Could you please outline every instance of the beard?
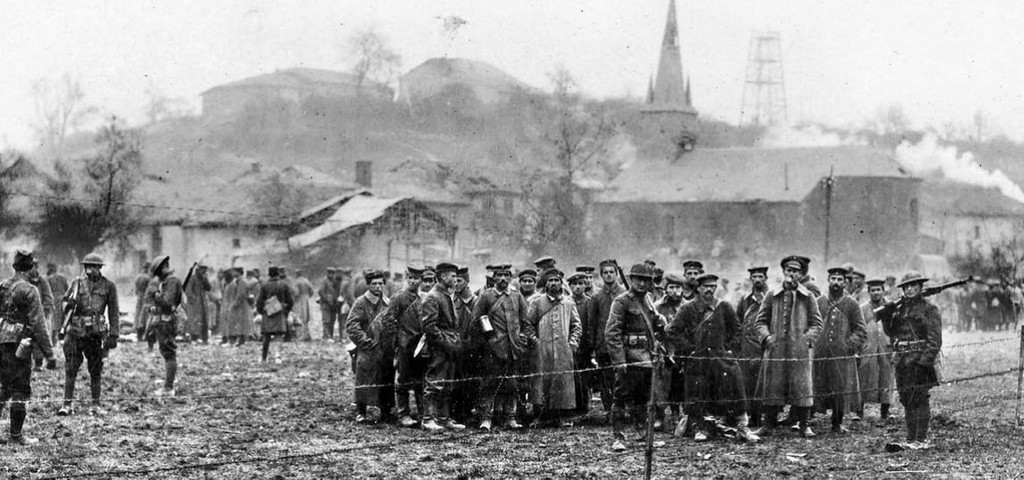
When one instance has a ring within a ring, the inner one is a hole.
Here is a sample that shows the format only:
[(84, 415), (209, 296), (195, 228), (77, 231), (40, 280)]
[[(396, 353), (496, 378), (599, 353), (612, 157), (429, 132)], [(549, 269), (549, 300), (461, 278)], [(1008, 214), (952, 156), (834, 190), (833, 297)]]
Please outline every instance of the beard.
[(495, 287), (499, 290), (505, 290), (507, 289), (509, 285), (509, 281), (504, 279), (500, 280), (495, 281)]
[(834, 294), (838, 294), (844, 292), (845, 290), (845, 285), (843, 284), (830, 284), (829, 287), (829, 291)]

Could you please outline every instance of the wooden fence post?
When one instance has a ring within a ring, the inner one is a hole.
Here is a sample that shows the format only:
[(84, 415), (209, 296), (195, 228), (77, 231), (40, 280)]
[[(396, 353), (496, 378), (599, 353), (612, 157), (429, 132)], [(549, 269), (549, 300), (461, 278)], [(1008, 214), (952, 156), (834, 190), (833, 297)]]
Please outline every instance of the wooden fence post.
[(1019, 365), (1018, 370), (1018, 386), (1016, 398), (1016, 427), (1022, 427), (1022, 393), (1024, 393), (1024, 325), (1022, 325), (1020, 335)]

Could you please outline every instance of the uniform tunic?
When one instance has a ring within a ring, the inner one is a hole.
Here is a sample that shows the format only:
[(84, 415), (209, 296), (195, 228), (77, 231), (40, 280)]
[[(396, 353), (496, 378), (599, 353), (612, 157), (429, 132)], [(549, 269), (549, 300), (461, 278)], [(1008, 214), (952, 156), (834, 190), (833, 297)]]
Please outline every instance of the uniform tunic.
[(936, 306), (918, 297), (918, 299), (906, 301), (897, 311), (882, 315), (880, 319), (885, 333), (892, 339), (895, 351), (894, 364), (901, 403), (920, 401), (927, 396), (928, 389), (939, 385), (935, 369), (935, 364), (942, 345), (941, 316)]
[(455, 315), (451, 298), (447, 289), (439, 282), (423, 299), (420, 309), (420, 315), (423, 331), (426, 338), (426, 344), (429, 349), (430, 361), (425, 373), (425, 399), (428, 409), (428, 416), (448, 417), (451, 386), (455, 373), (455, 357), (460, 349), (461, 339), (458, 332), (458, 321)]
[(814, 381), (815, 392), (818, 400), (824, 402), (841, 395), (846, 407), (856, 407), (860, 405), (860, 386), (857, 373), (857, 359), (853, 357), (860, 352), (866, 338), (865, 326), (860, 307), (852, 297), (844, 293), (838, 300), (833, 300), (827, 294), (818, 298), (818, 307), (822, 317), (823, 325), (822, 331), (815, 344)]
[(616, 297), (612, 305), (605, 330), (604, 341), (613, 365), (628, 365), (625, 371), (616, 370), (614, 399), (616, 406), (623, 407), (628, 403), (638, 408), (648, 401), (650, 385), (650, 368), (653, 368), (652, 358), (656, 340), (664, 335), (666, 324), (665, 318), (656, 312), (646, 296), (630, 290)]
[(20, 359), (15, 355), (19, 342), (24, 338), (31, 338), (33, 343), (39, 346), (46, 358), (52, 358), (53, 354), (49, 330), (44, 320), (42, 303), (38, 290), (28, 282), (27, 275), (23, 272), (18, 272), (15, 276), (0, 283), (0, 316), (6, 319), (5, 323), (9, 322), (22, 326), (13, 328), (20, 330), (20, 335), (10, 338), (0, 337), (0, 366), (0, 400), (5, 403), (9, 400), (20, 402), (28, 400), (31, 395), (31, 359)]
[(746, 396), (744, 376), (734, 353), (739, 345), (740, 325), (734, 309), (726, 302), (716, 299), (709, 303), (699, 296), (682, 306), (667, 329), (667, 336), (677, 351), (688, 357), (684, 362), (686, 383), (687, 401), (692, 402), (691, 409), (699, 418), (711, 405), (717, 405), (729, 410), (746, 411)]
[(513, 379), (503, 378), (515, 373), (517, 364), (524, 356), (526, 348), (525, 337), (522, 324), (526, 319), (528, 305), (521, 294), (510, 289), (502, 292), (492, 288), (482, 292), (474, 307), (473, 319), (479, 325), (481, 316), (487, 316), (493, 328), (492, 332), (483, 334), (485, 345), (482, 351), (481, 361), (484, 380), (481, 385), (480, 404), (483, 415), (492, 415), (496, 410), (505, 413), (514, 413), (514, 397), (517, 391), (517, 382)]
[(874, 313), (874, 309), (890, 302), (883, 299), (882, 303), (877, 305), (867, 302), (861, 305), (862, 316), (865, 320), (867, 336), (862, 352), (862, 356), (859, 367), (859, 375), (861, 384), (862, 402), (868, 403), (891, 404), (895, 381), (892, 360), (892, 348), (890, 340)]
[[(737, 352), (746, 383), (746, 392), (749, 397), (756, 397), (757, 384), (761, 374), (763, 349), (758, 339), (756, 319), (767, 292), (751, 292), (741, 298), (737, 305), (736, 313), (740, 322), (740, 328)], [(759, 401), (754, 400), (755, 406)]]
[(247, 337), (252, 334), (253, 322), (253, 316), (252, 303), (254, 299), (247, 282), (240, 277), (235, 279), (225, 287), (224, 300), (227, 310), (227, 323), (224, 335), (231, 337)]
[(531, 378), (530, 398), (532, 403), (553, 410), (564, 410), (576, 408), (576, 395), (573, 368), (573, 352), (577, 349), (582, 331), (578, 314), (575, 304), (571, 299), (562, 297), (554, 298), (548, 295), (542, 295), (530, 302), (526, 317), (525, 332), (533, 344), (531, 355), (531, 371), (538, 375)]
[[(355, 376), (355, 399), (356, 403), (379, 405), (381, 400), (388, 400), (379, 398), (384, 393), (375, 388), (359, 388), (369, 385), (388, 383), (386, 379), (382, 378), (382, 372), (384, 368), (384, 350), (378, 340), (379, 332), (375, 333), (371, 329), (371, 322), (389, 305), (386, 298), (374, 296), (368, 291), (356, 299), (346, 321), (346, 329), (349, 339), (357, 345)], [(392, 383), (394, 378), (394, 372), (393, 367), (389, 365), (389, 369)], [(390, 393), (393, 399), (393, 389), (385, 389)]]
[[(271, 278), (262, 287), (256, 302), (256, 308), (258, 313), (263, 316), (261, 324), (261, 333), (265, 335), (268, 334), (287, 334), (289, 330), (288, 318), (294, 303), (289, 285), (284, 281), (278, 278)], [(273, 314), (269, 314), (266, 310), (266, 304), (269, 299), (276, 297), (281, 306), (281, 310)]]
[[(656, 393), (658, 402), (683, 402), (685, 398), (685, 376), (682, 370), (682, 359), (676, 359), (674, 365), (666, 362), (659, 373), (659, 389)], [(666, 295), (655, 303), (655, 310), (668, 321), (674, 318), (684, 303), (682, 298), (674, 299), (670, 295)], [(667, 342), (669, 353), (673, 355), (682, 355), (681, 351), (676, 353), (672, 342)]]

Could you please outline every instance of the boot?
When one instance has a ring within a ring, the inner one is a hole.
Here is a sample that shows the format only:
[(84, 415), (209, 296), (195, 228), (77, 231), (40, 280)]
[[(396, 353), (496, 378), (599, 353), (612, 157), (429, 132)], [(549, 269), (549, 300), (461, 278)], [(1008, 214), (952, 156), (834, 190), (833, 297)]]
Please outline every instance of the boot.
[(432, 417), (424, 420), (422, 426), (423, 430), (433, 433), (442, 431), (446, 428), (438, 424)]
[(887, 420), (889, 417), (890, 404), (881, 404), (880, 409), (880, 418), (883, 420)]
[(174, 391), (174, 386), (177, 368), (177, 360), (169, 360), (165, 362), (165, 383), (164, 387), (165, 391)]
[(908, 405), (905, 409), (905, 420), (907, 431), (907, 442), (914, 442), (917, 438), (917, 407)]
[(929, 428), (930, 416), (930, 405), (926, 402), (918, 408), (916, 440), (923, 444), (927, 444), (928, 440), (927, 440)]
[(756, 443), (760, 441), (760, 437), (756, 435), (749, 430), (749, 416), (745, 413), (739, 416), (737, 423), (737, 437), (744, 440), (749, 443)]

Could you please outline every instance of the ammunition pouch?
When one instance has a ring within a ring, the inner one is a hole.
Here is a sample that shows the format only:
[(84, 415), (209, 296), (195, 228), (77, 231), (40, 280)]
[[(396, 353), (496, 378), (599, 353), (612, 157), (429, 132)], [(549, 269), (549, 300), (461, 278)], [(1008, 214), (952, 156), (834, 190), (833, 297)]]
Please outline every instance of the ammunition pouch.
[(624, 338), (624, 346), (631, 348), (647, 348), (649, 343), (646, 335), (626, 335)]
[(73, 316), (70, 323), (70, 327), (74, 330), (80, 332), (87, 337), (105, 337), (109, 331), (109, 325), (105, 316), (99, 315), (92, 316)]
[(0, 318), (0, 344), (15, 344), (20, 342), (25, 328), (25, 324), (15, 322), (5, 318)]

